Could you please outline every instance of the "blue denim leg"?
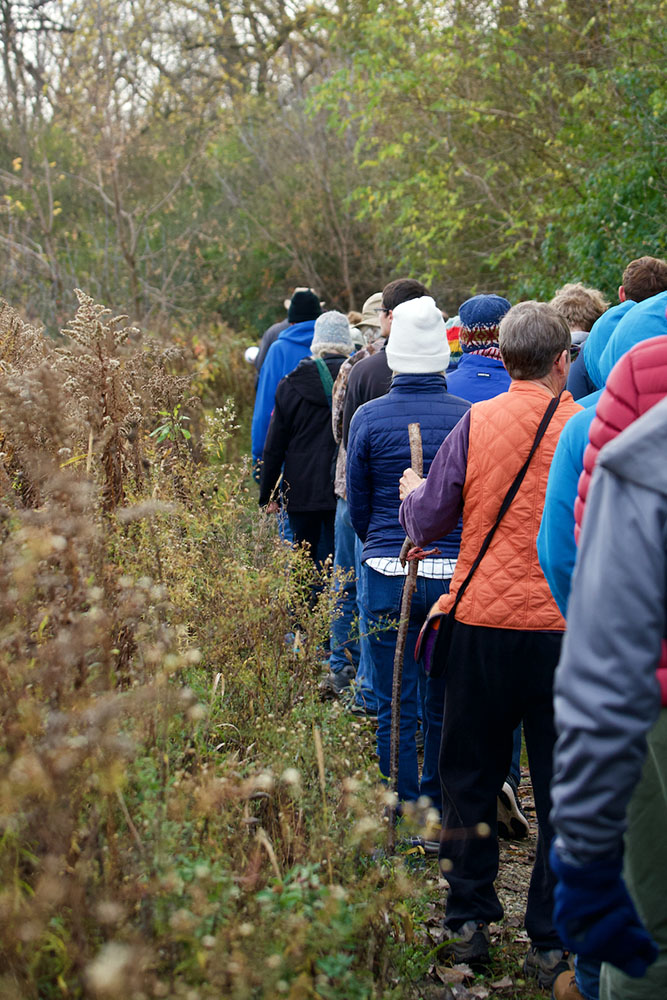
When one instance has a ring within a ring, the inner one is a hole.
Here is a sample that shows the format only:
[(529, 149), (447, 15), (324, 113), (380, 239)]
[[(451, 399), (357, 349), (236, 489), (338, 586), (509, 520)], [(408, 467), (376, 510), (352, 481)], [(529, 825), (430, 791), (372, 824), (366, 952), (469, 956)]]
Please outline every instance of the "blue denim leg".
[[(378, 729), (377, 744), (381, 773), (387, 777), (389, 773), (391, 718), (394, 657), (402, 591), (405, 578), (384, 576), (367, 567), (365, 604), (369, 625), (371, 629), (370, 645), (378, 703)], [(444, 581), (420, 578), (414, 594), (404, 656), (400, 714), (398, 796), (403, 801), (415, 800), (420, 794), (415, 736), (418, 712), (420, 669), (414, 658), (416, 640), (427, 610), (444, 591)], [(434, 762), (429, 758), (428, 768), (437, 776), (437, 749)], [(393, 624), (387, 628), (388, 620)]]
[(279, 510), (276, 515), (279, 533), (282, 540), (290, 544), (292, 544), (294, 540), (293, 532), (290, 526), (286, 508), (285, 507), (281, 497), (279, 502), (280, 506)]
[[(399, 612), (404, 576), (385, 576), (366, 566), (367, 572), (365, 602), (368, 624), (371, 631), (370, 646), (378, 704), (377, 750), (381, 775), (386, 779), (390, 773), (390, 744), (392, 704), (393, 670)], [(399, 740), (398, 796), (401, 801), (415, 801), (419, 794), (418, 767), (415, 737), (417, 724), (418, 670), (413, 658), (407, 655), (403, 667)]]
[(366, 582), (368, 570), (361, 560), (363, 546), (359, 538), (355, 534), (355, 565), (357, 577), (357, 603), (359, 626), (359, 664), (354, 684), (355, 690), (355, 702), (370, 711), (377, 712), (378, 706), (373, 674), (373, 664), (370, 651), (370, 641), (368, 635), (368, 626), (365, 607), (365, 598)]
[(575, 960), (575, 979), (577, 987), (585, 1000), (599, 1000), (601, 963), (589, 958), (582, 958), (576, 955)]
[(510, 767), (509, 776), (513, 781), (517, 788), (521, 779), (520, 763), (522, 740), (522, 726), (520, 723), (515, 730), (513, 736), (513, 748), (511, 765)]
[[(331, 625), (331, 648), (330, 667), (334, 674), (350, 664), (346, 651), (351, 655), (353, 664), (357, 666), (359, 662), (359, 643), (356, 637), (358, 633), (357, 616), (357, 591), (355, 561), (355, 533), (349, 518), (348, 507), (346, 500), (338, 498), (335, 521), (334, 586), (337, 596), (337, 615)], [(341, 584), (340, 575), (345, 576), (345, 581)]]

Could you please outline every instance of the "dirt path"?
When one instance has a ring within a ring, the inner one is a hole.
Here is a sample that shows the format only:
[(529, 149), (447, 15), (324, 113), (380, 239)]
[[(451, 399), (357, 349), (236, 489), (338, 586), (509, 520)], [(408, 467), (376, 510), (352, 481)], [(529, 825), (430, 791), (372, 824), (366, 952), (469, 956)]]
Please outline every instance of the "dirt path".
[[(532, 982), (523, 980), (522, 963), (530, 943), (522, 925), (537, 837), (537, 825), (531, 784), (527, 769), (522, 769), (520, 798), (530, 825), (530, 836), (524, 841), (500, 841), (500, 867), (496, 887), (505, 911), (503, 923), (490, 925), (493, 963), (485, 975), (474, 975), (466, 965), (448, 966), (436, 958), (426, 981), (422, 982), (410, 995), (411, 1000), (464, 1000), (469, 997), (477, 1000), (492, 997), (520, 1000), (543, 1000), (549, 994), (539, 990)], [(444, 898), (446, 883), (441, 879), (441, 901), (434, 903), (425, 928), (425, 944), (435, 948), (443, 939)]]

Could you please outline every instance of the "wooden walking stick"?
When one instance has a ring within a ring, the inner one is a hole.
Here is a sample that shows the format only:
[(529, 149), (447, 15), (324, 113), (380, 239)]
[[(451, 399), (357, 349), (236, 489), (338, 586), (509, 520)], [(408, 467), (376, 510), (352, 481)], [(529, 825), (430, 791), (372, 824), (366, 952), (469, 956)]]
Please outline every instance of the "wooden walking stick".
[[(397, 792), (399, 761), (399, 738), (403, 666), (412, 599), (416, 586), (418, 561), (414, 560), (409, 563), (408, 572), (403, 585), (400, 613), (393, 668), (392, 709), (390, 739), (390, 786), (395, 796)], [(412, 469), (420, 478), (423, 473), (423, 456), (420, 423), (410, 423), (408, 427)], [(395, 802), (390, 806), (389, 817), (388, 852), (393, 853), (395, 846), (395, 825), (396, 807)], [(414, 543), (407, 536), (400, 552), (401, 565), (405, 566), (407, 554)]]

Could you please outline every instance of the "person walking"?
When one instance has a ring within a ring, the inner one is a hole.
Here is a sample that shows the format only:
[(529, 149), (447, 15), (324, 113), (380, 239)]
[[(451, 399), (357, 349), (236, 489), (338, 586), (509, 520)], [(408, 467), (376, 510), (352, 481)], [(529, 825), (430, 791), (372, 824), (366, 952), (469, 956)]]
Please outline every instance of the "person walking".
[(259, 482), (259, 462), (261, 461), (268, 428), (274, 406), (276, 389), (281, 379), (295, 368), (301, 359), (309, 355), (314, 329), (314, 322), (322, 311), (318, 297), (311, 290), (295, 291), (290, 303), (287, 317), (289, 324), (278, 336), (269, 349), (259, 374), (251, 431), (252, 441), (252, 456), (255, 474)]
[[(656, 1000), (667, 995), (667, 842), (663, 833), (667, 827), (667, 669), (663, 655), (667, 603), (667, 402), (664, 398), (602, 448), (588, 494), (568, 613), (568, 629), (555, 679), (555, 712), (558, 735), (552, 789), (555, 838), (550, 859), (557, 878), (555, 920), (564, 941), (590, 963), (602, 962), (599, 989), (600, 1000)], [(590, 997), (585, 985), (564, 974), (554, 983), (554, 995), (560, 1000)], [(633, 384), (616, 387), (630, 404), (635, 392)]]
[(455, 959), (483, 965), (489, 961), (489, 923), (501, 919), (503, 911), (494, 887), (499, 862), (496, 803), (511, 763), (514, 730), (522, 720), (540, 830), (524, 921), (532, 944), (523, 971), (547, 988), (570, 963), (552, 921), (553, 879), (547, 860), (551, 837), (549, 788), (554, 740), (552, 684), (565, 625), (537, 561), (536, 540), (550, 463), (562, 428), (579, 408), (565, 388), (570, 363), (570, 332), (566, 320), (546, 303), (526, 302), (513, 307), (500, 322), (499, 350), (512, 381), (508, 392), (475, 404), (443, 443), (424, 482), (407, 468), (401, 479), (401, 524), (417, 545), (425, 545), (450, 530), (463, 515), (461, 548), (449, 594), (439, 599), (439, 611), (450, 611), (509, 490), (536, 445), (520, 486), (457, 606), (445, 663), (445, 700), (440, 762), (444, 830), (440, 853), (449, 884), (444, 928)]
[[(469, 403), (448, 393), (444, 374), (450, 357), (444, 321), (432, 297), (424, 296), (402, 302), (392, 309), (391, 333), (386, 348), (386, 359), (393, 376), (389, 393), (363, 404), (355, 413), (350, 424), (347, 457), (347, 491), (350, 519), (363, 545), (362, 557), (365, 569), (364, 606), (370, 635), (369, 644), (378, 709), (377, 746), (381, 775), (389, 777), (393, 671), (397, 626), (406, 571), (399, 559), (405, 534), (398, 521), (399, 503), (398, 478), (410, 456), (408, 424), (420, 423), (424, 465), (427, 471), (443, 439), (469, 408)], [(407, 637), (401, 696), (398, 785), (398, 796), (401, 801), (414, 801), (422, 794), (438, 800), (437, 743), (425, 734), (425, 754), (421, 783), (418, 772), (416, 736), (420, 688), (424, 692), (423, 679), (412, 654), (423, 617), (433, 601), (445, 591), (452, 571), (451, 564), (458, 554), (459, 534), (454, 529), (449, 537), (438, 540), (439, 552), (420, 562)]]
[(328, 311), (317, 318), (310, 346), (310, 357), (303, 359), (293, 371), (281, 380), (276, 390), (274, 411), (270, 422), (262, 457), (259, 503), (270, 512), (278, 509), (278, 485), (283, 471), (282, 493), (295, 543), (308, 544), (312, 558), (318, 562), (334, 551), (334, 522), (336, 503), (334, 494), (332, 469), (335, 447), (331, 426), (331, 392), (338, 370), (353, 348), (348, 319), (341, 312)]

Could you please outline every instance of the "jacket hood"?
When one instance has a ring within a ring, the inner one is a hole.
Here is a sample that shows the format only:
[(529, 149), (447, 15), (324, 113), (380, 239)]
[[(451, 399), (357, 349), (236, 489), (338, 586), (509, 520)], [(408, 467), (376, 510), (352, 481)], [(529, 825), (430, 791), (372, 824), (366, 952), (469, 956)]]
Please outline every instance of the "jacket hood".
[(310, 347), (314, 332), (315, 320), (309, 320), (290, 325), (280, 333), (278, 339), (302, 346)]
[(582, 348), (586, 369), (590, 378), (598, 389), (603, 388), (606, 380), (602, 375), (600, 369), (600, 359), (618, 323), (629, 310), (636, 304), (629, 299), (608, 309), (594, 324)]
[(616, 327), (600, 359), (599, 366), (603, 386), (617, 361), (637, 343), (658, 336), (667, 334), (667, 320), (665, 314), (667, 306), (667, 290), (634, 305), (622, 318)]
[[(317, 365), (314, 359), (309, 357), (302, 360), (298, 365), (287, 377), (292, 390), (310, 404), (329, 408), (329, 402), (324, 389)], [(326, 355), (324, 360), (334, 381), (340, 367), (345, 359), (342, 355)]]

